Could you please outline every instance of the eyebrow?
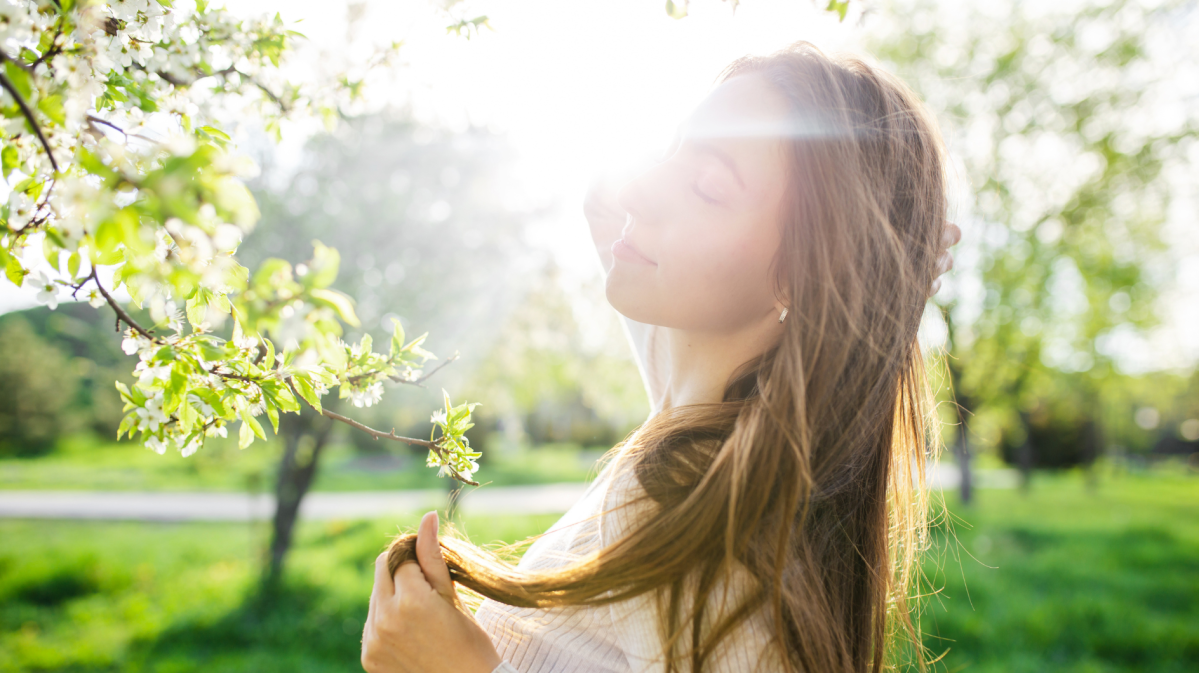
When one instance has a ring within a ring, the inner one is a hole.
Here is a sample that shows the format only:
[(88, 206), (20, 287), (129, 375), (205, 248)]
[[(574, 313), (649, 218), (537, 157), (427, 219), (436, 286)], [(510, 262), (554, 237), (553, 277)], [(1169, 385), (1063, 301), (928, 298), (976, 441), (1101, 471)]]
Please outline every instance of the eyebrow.
[(723, 150), (710, 142), (699, 140), (691, 140), (696, 148), (713, 156), (723, 163), (733, 174), (742, 188), (746, 187), (744, 182), (731, 156)]

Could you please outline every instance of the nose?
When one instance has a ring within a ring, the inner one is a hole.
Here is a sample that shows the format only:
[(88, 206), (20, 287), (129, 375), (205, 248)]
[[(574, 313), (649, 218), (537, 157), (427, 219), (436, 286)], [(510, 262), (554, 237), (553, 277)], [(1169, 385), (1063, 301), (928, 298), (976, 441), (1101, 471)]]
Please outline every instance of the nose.
[(652, 215), (656, 207), (653, 195), (661, 191), (652, 187), (660, 178), (661, 163), (642, 171), (619, 188), (617, 195), (617, 202), (621, 209), (632, 216), (634, 220), (643, 221), (652, 219)]

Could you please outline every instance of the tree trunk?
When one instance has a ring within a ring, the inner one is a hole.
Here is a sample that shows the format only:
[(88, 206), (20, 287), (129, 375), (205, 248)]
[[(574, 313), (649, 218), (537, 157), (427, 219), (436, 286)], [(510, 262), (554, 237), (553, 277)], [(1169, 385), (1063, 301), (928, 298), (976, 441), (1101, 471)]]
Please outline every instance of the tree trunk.
[(318, 468), (320, 455), (331, 434), (333, 421), (322, 416), (306, 413), (299, 416), (283, 415), (280, 419), (280, 428), (284, 443), (284, 450), (279, 466), (276, 488), (276, 508), (273, 523), (269, 562), (264, 580), (268, 587), (276, 587), (282, 578), (285, 558), (292, 544), (294, 528), (302, 501), (311, 485)]
[(1025, 432), (1025, 439), (1021, 445), (1017, 450), (1018, 463), (1021, 476), (1020, 481), (1021, 491), (1026, 494), (1030, 490), (1032, 472), (1034, 459), (1034, 448), (1031, 442), (1030, 436), (1031, 432), (1028, 414), (1022, 411), (1018, 413), (1024, 426)]
[(953, 391), (956, 401), (956, 408), (959, 418), (959, 433), (958, 440), (954, 447), (960, 475), (959, 488), (960, 500), (962, 504), (971, 504), (973, 497), (973, 479), (969, 439), (969, 432), (967, 420), (973, 413), (973, 399), (962, 390), (961, 383), (961, 371), (954, 358), (949, 358), (948, 363)]

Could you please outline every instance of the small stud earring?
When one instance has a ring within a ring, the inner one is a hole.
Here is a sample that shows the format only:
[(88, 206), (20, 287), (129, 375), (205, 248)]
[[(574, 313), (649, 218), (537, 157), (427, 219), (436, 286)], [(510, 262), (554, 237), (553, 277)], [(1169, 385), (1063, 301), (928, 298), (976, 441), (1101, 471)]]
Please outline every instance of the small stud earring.
[(778, 321), (779, 323), (783, 323), (784, 320), (788, 313), (788, 308), (784, 307), (784, 308), (781, 312)]

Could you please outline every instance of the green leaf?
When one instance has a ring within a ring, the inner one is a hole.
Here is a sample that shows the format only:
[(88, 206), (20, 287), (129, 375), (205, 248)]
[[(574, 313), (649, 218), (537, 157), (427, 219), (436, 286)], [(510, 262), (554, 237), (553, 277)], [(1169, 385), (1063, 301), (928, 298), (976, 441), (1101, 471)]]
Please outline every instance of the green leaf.
[(267, 369), (275, 369), (277, 364), (275, 348), (273, 342), (268, 338), (264, 337), (261, 339), (266, 351), (262, 361)]
[(21, 97), (28, 102), (32, 94), (33, 88), (33, 82), (31, 77), (27, 72), (11, 62), (5, 62), (5, 69), (8, 79), (17, 90)]
[(313, 240), (314, 254), (308, 265), (308, 271), (301, 281), (305, 287), (313, 289), (327, 288), (335, 281), (339, 270), (340, 256), (337, 250), (324, 245), (319, 241)]
[(197, 388), (191, 391), (207, 404), (212, 407), (215, 414), (222, 417), (228, 416), (228, 412), (223, 402), (221, 397), (217, 392), (207, 388)]
[(687, 16), (687, 0), (682, 0), (682, 4), (677, 4), (672, 0), (667, 0), (666, 5), (666, 13), (672, 18), (677, 19), (681, 19)]
[(243, 403), (239, 411), (239, 415), (244, 424), (249, 424), (251, 429), (256, 436), (264, 440), (266, 439), (264, 431), (261, 425), (251, 413), (248, 407)]
[(19, 155), (17, 149), (11, 145), (6, 145), (0, 152), (0, 165), (2, 165), (2, 176), (7, 180), (12, 171), (19, 167)]
[(123, 244), (138, 252), (147, 252), (144, 242), (140, 240), (138, 215), (132, 208), (126, 207), (112, 214), (112, 216), (102, 221), (97, 230), (95, 240), (98, 249), (102, 254), (116, 250), (118, 245)]
[(196, 129), (196, 133), (202, 137), (210, 140), (219, 146), (223, 148), (231, 141), (231, 137), (224, 132), (214, 127), (205, 125)]
[(290, 263), (285, 260), (277, 258), (268, 258), (262, 262), (253, 277), (252, 285), (261, 293), (270, 292), (277, 283), (288, 283), (292, 281), (292, 268)]
[(243, 420), (239, 430), (239, 449), (245, 449), (253, 443), (255, 436), (248, 423)]
[(77, 276), (81, 262), (81, 256), (77, 250), (72, 252), (68, 259), (67, 266), (69, 275), (73, 277)]
[(65, 124), (65, 114), (62, 97), (58, 95), (52, 95), (39, 100), (37, 106), (49, 119), (59, 125)]
[(277, 436), (278, 433), (279, 415), (276, 407), (272, 400), (268, 399), (265, 411), (272, 425), (273, 431)]
[(131, 412), (124, 417), (119, 425), (116, 437), (119, 441), (123, 434), (132, 435), (132, 431), (136, 428), (138, 418), (138, 414), (135, 412)]
[(404, 342), (405, 332), (399, 319), (393, 318), (394, 324), (390, 347), (390, 354), (393, 359), (397, 354), (402, 351)]
[(193, 297), (188, 299), (185, 304), (187, 319), (191, 325), (196, 326), (203, 322), (207, 315), (208, 297), (209, 291), (200, 286)]
[(360, 323), (353, 309), (353, 300), (348, 296), (338, 291), (326, 289), (312, 289), (309, 295), (314, 304), (333, 309), (343, 321), (352, 326), (357, 327)]
[(22, 285), (24, 277), (29, 273), (21, 264), (17, 257), (9, 255), (5, 265), (5, 272), (8, 279), (14, 284), (18, 286)]
[(825, 10), (837, 13), (840, 21), (844, 20), (846, 16), (848, 8), (848, 0), (830, 0)]
[(373, 339), (369, 333), (364, 333), (359, 344), (359, 350), (360, 354), (358, 360), (359, 364), (364, 364), (369, 360), (373, 350)]
[(313, 387), (305, 377), (298, 375), (291, 378), (299, 395), (319, 413), (321, 413), (322, 409), (319, 396), (317, 396)]
[(198, 414), (188, 399), (186, 393), (182, 397), (182, 401), (179, 407), (178, 414), (180, 432), (185, 433), (190, 433), (198, 418)]

